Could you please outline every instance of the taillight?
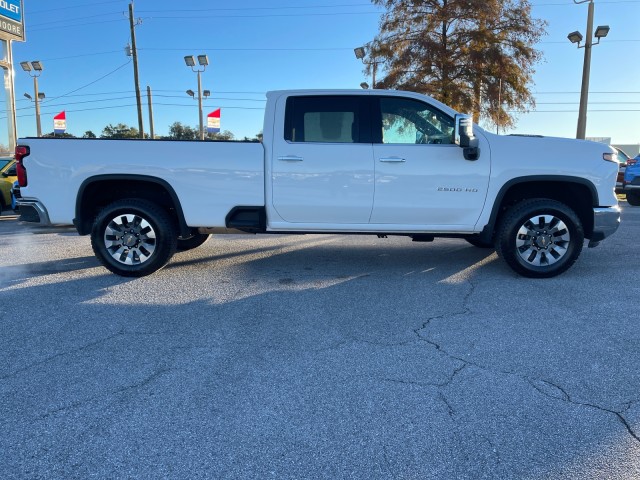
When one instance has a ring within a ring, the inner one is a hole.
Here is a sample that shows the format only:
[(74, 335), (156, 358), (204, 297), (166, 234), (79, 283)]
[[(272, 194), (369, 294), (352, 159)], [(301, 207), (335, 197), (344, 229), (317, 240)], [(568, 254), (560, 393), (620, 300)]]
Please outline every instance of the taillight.
[(627, 162), (627, 166), (631, 166), (636, 165), (636, 164), (638, 160), (637, 158), (632, 158), (634, 159), (628, 159)]
[(15, 150), (16, 170), (17, 172), (18, 182), (21, 187), (27, 187), (27, 172), (22, 160), (30, 154), (30, 148), (27, 146), (17, 146)]

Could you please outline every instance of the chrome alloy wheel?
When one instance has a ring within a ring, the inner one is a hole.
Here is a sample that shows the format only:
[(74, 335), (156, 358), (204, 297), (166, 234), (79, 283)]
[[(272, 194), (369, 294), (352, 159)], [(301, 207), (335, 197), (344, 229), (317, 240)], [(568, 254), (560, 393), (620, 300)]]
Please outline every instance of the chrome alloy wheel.
[(564, 257), (567, 252), (570, 242), (570, 234), (567, 225), (557, 217), (552, 215), (536, 215), (523, 223), (518, 231), (516, 241), (516, 248), (522, 260), (528, 264), (535, 266), (546, 266), (554, 264)]
[(128, 214), (123, 215), (119, 215), (111, 220), (105, 229), (104, 240), (106, 249), (115, 260), (123, 264), (130, 265), (138, 265), (143, 263), (151, 257), (156, 248), (156, 233), (148, 221), (138, 215)]

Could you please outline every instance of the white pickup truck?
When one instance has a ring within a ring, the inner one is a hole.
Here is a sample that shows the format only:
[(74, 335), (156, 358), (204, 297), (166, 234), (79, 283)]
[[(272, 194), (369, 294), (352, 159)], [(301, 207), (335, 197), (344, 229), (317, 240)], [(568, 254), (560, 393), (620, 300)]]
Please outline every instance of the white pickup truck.
[(614, 189), (618, 167), (613, 149), (605, 145), (586, 141), (532, 136), (498, 136), (485, 131), (463, 115), (429, 97), (414, 93), (382, 90), (328, 91), (275, 91), (267, 94), (263, 143), (132, 140), (20, 139), (16, 152), (20, 190), (19, 209), (22, 221), (51, 225), (74, 225), (80, 235), (90, 235), (94, 254), (107, 269), (122, 276), (144, 276), (164, 267), (176, 251), (194, 248), (205, 242), (212, 233), (325, 233), (401, 235), (429, 242), (436, 237), (460, 237), (479, 247), (493, 247), (514, 271), (529, 277), (551, 277), (566, 271), (578, 258), (586, 238), (592, 247), (617, 230), (621, 218)]

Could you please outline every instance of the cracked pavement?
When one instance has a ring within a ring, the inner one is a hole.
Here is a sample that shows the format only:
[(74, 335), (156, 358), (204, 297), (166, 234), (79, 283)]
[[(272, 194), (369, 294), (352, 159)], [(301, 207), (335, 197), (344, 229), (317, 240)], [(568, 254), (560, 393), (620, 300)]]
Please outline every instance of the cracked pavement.
[(461, 240), (439, 239), (428, 245), (406, 239), (357, 236), (219, 236), (196, 250), (176, 255), (169, 266), (151, 277), (127, 280), (105, 272), (93, 257), (88, 238), (69, 233), (34, 233), (6, 217), (0, 219), (0, 478), (198, 478), (601, 479), (640, 479), (640, 334), (637, 310), (639, 261), (640, 209), (623, 204), (623, 222), (618, 232), (595, 249), (585, 249), (573, 269), (554, 279), (534, 280), (517, 277), (489, 250), (478, 249)]

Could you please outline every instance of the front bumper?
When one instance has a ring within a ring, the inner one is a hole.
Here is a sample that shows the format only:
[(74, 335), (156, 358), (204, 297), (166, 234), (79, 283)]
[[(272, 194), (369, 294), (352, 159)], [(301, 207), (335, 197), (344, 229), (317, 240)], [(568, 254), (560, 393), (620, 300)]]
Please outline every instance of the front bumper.
[(18, 210), (20, 214), (19, 221), (39, 224), (42, 226), (51, 226), (51, 224), (48, 213), (45, 206), (39, 200), (25, 198), (17, 199)]
[(611, 235), (617, 230), (620, 224), (621, 212), (620, 207), (618, 205), (611, 207), (599, 207), (593, 209), (594, 215), (594, 226), (592, 234), (590, 238), (589, 248), (592, 248), (598, 245), (602, 240)]

